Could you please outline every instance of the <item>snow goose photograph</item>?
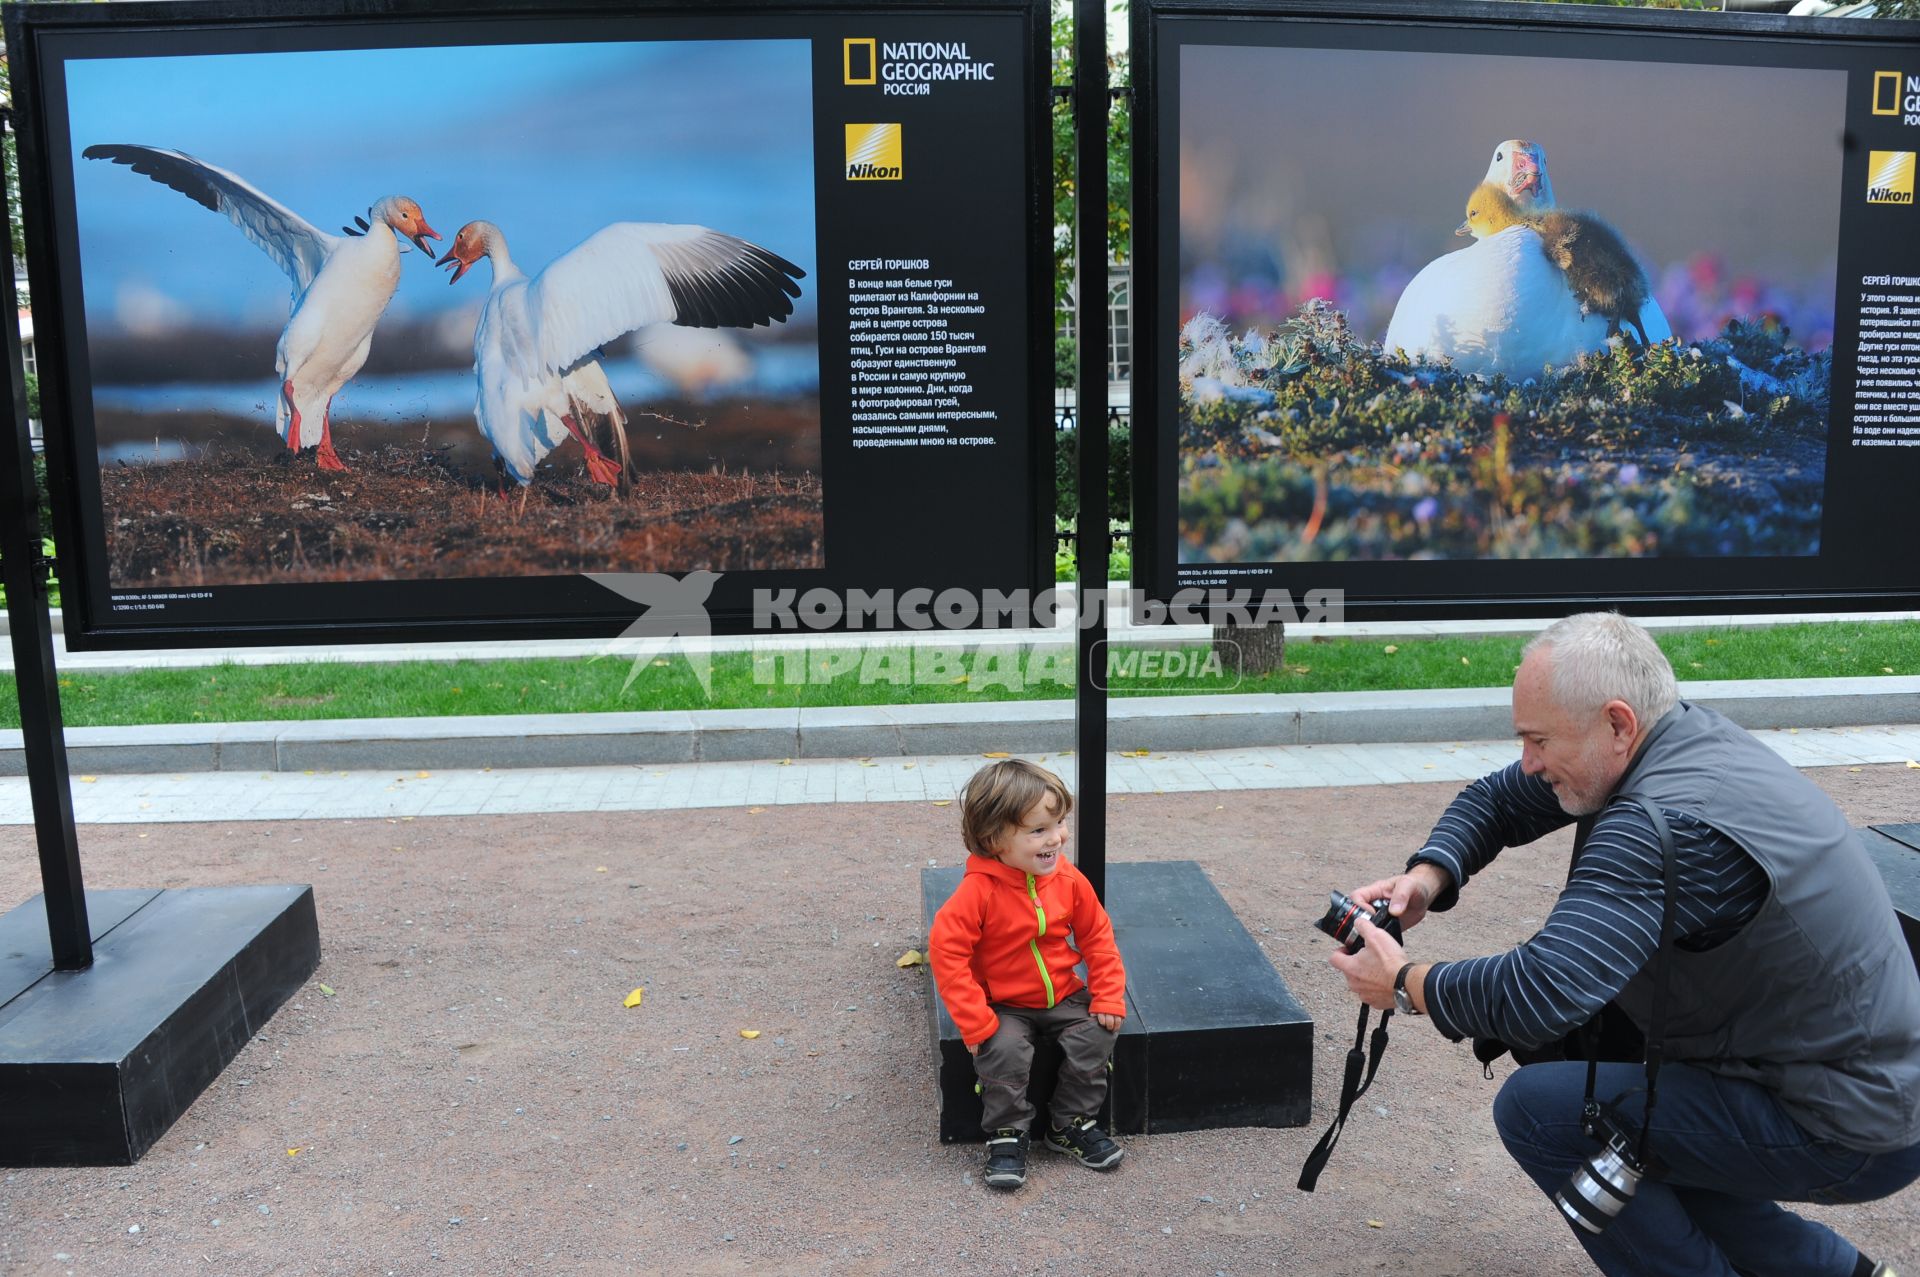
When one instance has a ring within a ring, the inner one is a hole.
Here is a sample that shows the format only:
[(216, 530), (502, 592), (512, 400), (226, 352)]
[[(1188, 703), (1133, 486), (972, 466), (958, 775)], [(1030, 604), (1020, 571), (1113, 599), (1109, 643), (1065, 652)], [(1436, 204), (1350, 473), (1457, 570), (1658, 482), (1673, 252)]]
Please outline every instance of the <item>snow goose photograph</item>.
[[(439, 265), (451, 267), (450, 282), (456, 282), (482, 258), (488, 260), (494, 280), (475, 332), (476, 420), (508, 477), (525, 488), (540, 461), (569, 436), (579, 442), (590, 478), (608, 486), (622, 482), (629, 452), (623, 415), (594, 353), (616, 339), (656, 323), (697, 327), (751, 327), (787, 320), (804, 270), (765, 249), (706, 227), (633, 223), (607, 225), (529, 278), (512, 260), (503, 231), (491, 222), (476, 220), (461, 228)], [(610, 461), (582, 427), (581, 417), (605, 419), (622, 461)]]
[(83, 150), (83, 157), (120, 163), (226, 217), (290, 277), (293, 285), (291, 314), (276, 344), (274, 366), (279, 385), (274, 426), (292, 453), (313, 445), (316, 463), (322, 470), (346, 470), (332, 444), (329, 411), (334, 396), (366, 363), (375, 326), (398, 288), (403, 241), (411, 241), (430, 262), (434, 253), (427, 241), (441, 237), (429, 227), (417, 201), (398, 194), (379, 199), (355, 227), (344, 227), (341, 236), (324, 232), (236, 175), (179, 151), (134, 144), (95, 144)]
[[(1176, 261), (1174, 298), (1153, 362), (1179, 431), (1178, 562), (1198, 568), (1324, 561), (1806, 556), (1820, 551), (1837, 277), (1846, 74), (1821, 70), (1621, 61), (1532, 32), (1500, 54), (1421, 48), (1182, 43), (1177, 112), (1177, 217), (1158, 251)], [(1726, 156), (1752, 153), (1755, 120), (1765, 120), (1769, 165), (1729, 165)], [(1337, 127), (1254, 128), (1252, 121), (1337, 120)]]
[[(822, 566), (824, 537), (812, 43), (803, 39), (752, 39), (470, 44), (77, 59), (65, 67), (88, 388), (110, 578), (116, 588), (516, 577)], [(734, 359), (703, 374), (641, 357), (633, 332), (693, 326), (726, 334)], [(489, 260), (489, 284), (448, 288), (431, 269), (450, 223), (470, 223), (457, 248), (458, 273)]]

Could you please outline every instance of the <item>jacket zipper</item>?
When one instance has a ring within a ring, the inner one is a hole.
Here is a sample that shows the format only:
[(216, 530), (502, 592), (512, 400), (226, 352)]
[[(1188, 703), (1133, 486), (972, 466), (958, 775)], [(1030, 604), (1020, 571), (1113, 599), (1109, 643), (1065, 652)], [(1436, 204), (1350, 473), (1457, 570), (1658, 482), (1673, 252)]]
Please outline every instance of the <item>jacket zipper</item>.
[(1056, 1005), (1054, 986), (1038, 945), (1038, 939), (1046, 934), (1046, 917), (1044, 909), (1038, 900), (1035, 877), (1027, 873), (1026, 880), (1028, 893), (1036, 912), (1038, 930), (1035, 938), (1030, 941), (1030, 949), (1033, 955), (1046, 991), (1046, 1005), (1049, 1009)]

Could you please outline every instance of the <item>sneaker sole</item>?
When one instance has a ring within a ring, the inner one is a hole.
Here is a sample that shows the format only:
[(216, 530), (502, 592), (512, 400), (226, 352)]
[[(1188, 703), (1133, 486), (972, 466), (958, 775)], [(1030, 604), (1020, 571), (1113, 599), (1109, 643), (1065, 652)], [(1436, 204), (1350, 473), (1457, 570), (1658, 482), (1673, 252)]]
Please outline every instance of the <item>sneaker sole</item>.
[(1001, 1175), (983, 1176), (983, 1181), (988, 1187), (1003, 1191), (1010, 1191), (1023, 1186), (1026, 1181), (1025, 1175), (1016, 1176), (1002, 1174)]
[(1074, 1150), (1043, 1141), (1044, 1148), (1077, 1161), (1082, 1165), (1095, 1170), (1108, 1170), (1118, 1165), (1124, 1156), (1124, 1149), (1117, 1147), (1109, 1157), (1099, 1162), (1082, 1156)]

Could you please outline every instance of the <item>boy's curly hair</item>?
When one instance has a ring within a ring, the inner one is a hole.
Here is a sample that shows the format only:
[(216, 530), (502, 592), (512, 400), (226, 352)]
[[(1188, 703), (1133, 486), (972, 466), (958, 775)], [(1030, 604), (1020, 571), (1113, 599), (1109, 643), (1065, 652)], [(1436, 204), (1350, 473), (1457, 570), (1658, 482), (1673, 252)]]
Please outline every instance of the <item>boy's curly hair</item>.
[(1044, 799), (1060, 818), (1072, 812), (1073, 799), (1063, 780), (1053, 772), (1025, 760), (1006, 758), (981, 769), (969, 779), (961, 796), (962, 838), (967, 849), (974, 854), (997, 859), (993, 844), (1007, 828), (1017, 826), (1030, 809)]

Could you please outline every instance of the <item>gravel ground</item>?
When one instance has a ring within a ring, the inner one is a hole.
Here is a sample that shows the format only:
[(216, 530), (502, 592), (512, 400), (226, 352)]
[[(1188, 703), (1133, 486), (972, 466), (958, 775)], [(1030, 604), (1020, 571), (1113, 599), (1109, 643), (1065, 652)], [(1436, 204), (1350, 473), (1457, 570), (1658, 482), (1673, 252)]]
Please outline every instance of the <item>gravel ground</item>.
[[(730, 1273), (1403, 1273), (1437, 1277), (1590, 1272), (1548, 1201), (1505, 1160), (1488, 1116), (1494, 1091), (1468, 1053), (1419, 1024), (1397, 1026), (1379, 1080), (1352, 1120), (1316, 1195), (1294, 1189), (1300, 1164), (1330, 1118), (1355, 1010), (1309, 922), (1326, 897), (1401, 863), (1454, 790), (1445, 784), (1396, 787), (1132, 796), (1110, 806), (1110, 860), (1197, 859), (1318, 1023), (1313, 1121), (1307, 1127), (1128, 1137), (1126, 1163), (1106, 1176), (1040, 1153), (1027, 1187), (1003, 1196), (978, 1184), (979, 1147), (937, 1143), (927, 973), (894, 962), (924, 939), (916, 875), (930, 862), (957, 863), (956, 808), (917, 804), (750, 808), (637, 814), (88, 827), (81, 832), (90, 887), (313, 882), (324, 945), (320, 970), (136, 1167), (0, 1172), (0, 1271), (7, 1274)], [(1412, 933), (1420, 957), (1458, 957), (1503, 948), (1538, 926), (1565, 871), (1565, 836), (1507, 856), (1470, 889), (1460, 909)], [(1920, 1188), (1879, 1203), (1811, 1211), (1881, 1257), (1920, 1269)], [(1916, 773), (1896, 766), (1813, 770), (1857, 824), (1913, 819), (1920, 806)], [(39, 889), (31, 830), (0, 830), (0, 908)]]

